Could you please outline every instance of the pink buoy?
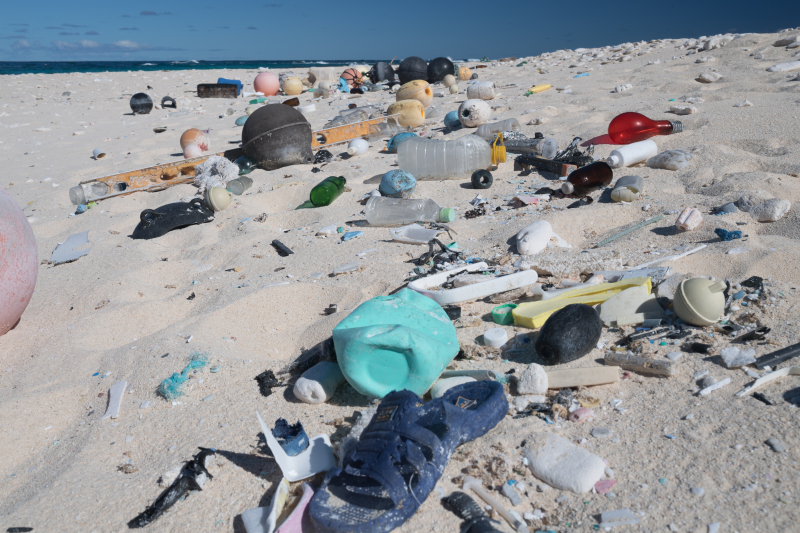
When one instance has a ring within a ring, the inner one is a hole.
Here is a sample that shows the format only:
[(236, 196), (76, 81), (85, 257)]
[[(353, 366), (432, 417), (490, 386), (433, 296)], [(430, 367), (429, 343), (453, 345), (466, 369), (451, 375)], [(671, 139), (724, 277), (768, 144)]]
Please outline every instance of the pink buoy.
[(255, 91), (263, 93), (266, 96), (273, 96), (277, 94), (280, 89), (280, 85), (279, 78), (274, 74), (270, 72), (263, 72), (256, 76), (253, 83)]
[(0, 335), (4, 334), (16, 325), (26, 308), (33, 294), (38, 274), (38, 251), (33, 231), (25, 216), (19, 206), (7, 192), (0, 188)]

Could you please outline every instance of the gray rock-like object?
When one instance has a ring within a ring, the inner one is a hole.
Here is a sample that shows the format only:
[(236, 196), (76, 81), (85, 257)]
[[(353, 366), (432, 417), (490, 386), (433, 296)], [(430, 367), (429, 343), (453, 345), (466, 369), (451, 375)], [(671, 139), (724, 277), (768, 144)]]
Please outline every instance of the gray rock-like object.
[(603, 324), (596, 311), (590, 306), (583, 304), (570, 304), (550, 316), (543, 326), (535, 343), (536, 352), (543, 359), (547, 365), (553, 365), (571, 362), (585, 356), (595, 348), (601, 336)]

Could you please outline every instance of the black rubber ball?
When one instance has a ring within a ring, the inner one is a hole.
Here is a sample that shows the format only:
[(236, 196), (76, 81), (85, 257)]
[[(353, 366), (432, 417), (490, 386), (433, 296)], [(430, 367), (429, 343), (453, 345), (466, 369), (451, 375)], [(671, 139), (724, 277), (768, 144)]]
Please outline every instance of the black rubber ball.
[(132, 96), (130, 100), (130, 106), (134, 114), (149, 114), (153, 107), (153, 102), (149, 95), (142, 93), (137, 93)]
[(453, 63), (448, 58), (440, 57), (432, 60), (428, 65), (427, 69), (428, 83), (435, 83), (443, 80), (446, 75), (455, 75), (455, 68)]
[(312, 136), (311, 126), (302, 114), (293, 107), (281, 104), (272, 104), (261, 107), (249, 116), (242, 130), (242, 149), (245, 155), (256, 161), (259, 167), (266, 170), (272, 170), (295, 164), (310, 164), (314, 160), (311, 148)]
[(398, 74), (400, 83), (403, 84), (416, 80), (420, 80), (427, 81), (427, 64), (425, 60), (419, 57), (412, 56), (403, 60), (400, 64), (398, 70)]

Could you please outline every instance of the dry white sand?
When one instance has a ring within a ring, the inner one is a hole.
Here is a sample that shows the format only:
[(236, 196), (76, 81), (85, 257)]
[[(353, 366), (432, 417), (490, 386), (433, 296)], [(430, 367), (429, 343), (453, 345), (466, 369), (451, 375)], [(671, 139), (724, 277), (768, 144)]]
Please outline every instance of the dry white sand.
[[(256, 72), (226, 70), (5, 76), (0, 81), (0, 184), (23, 206), (36, 235), (41, 261), (71, 234), (89, 230), (90, 255), (60, 266), (41, 265), (35, 294), (18, 327), (0, 338), (0, 480), (0, 527), (31, 526), (36, 531), (120, 531), (163, 490), (156, 483), (161, 474), (190, 459), (200, 445), (220, 450), (212, 481), (149, 527), (154, 531), (243, 531), (239, 514), (257, 505), (268, 505), (281, 473), (267, 456), (254, 413), (257, 409), (268, 423), (280, 416), (302, 421), (309, 435), (325, 432), (339, 439), (370, 402), (346, 384), (329, 403), (313, 407), (295, 401), (289, 389), (262, 398), (253, 377), (266, 369), (277, 370), (329, 336), (333, 327), (361, 302), (402, 286), (423, 248), (390, 242), (386, 228), (360, 227), (365, 236), (346, 243), (314, 236), (321, 226), (363, 221), (361, 196), (376, 188), (380, 175), (396, 166), (396, 156), (381, 152), (386, 141), (372, 142), (368, 155), (334, 161), (315, 174), (309, 165), (252, 173), (255, 186), (209, 224), (190, 227), (149, 242), (129, 239), (141, 212), (193, 194), (191, 184), (103, 201), (77, 217), (66, 192), (81, 180), (179, 159), (179, 135), (189, 127), (211, 128), (212, 152), (238, 146), (241, 129), (233, 125), (248, 100), (198, 100), (194, 87), (221, 77), (242, 79), (249, 89)], [(634, 265), (656, 258), (649, 252), (708, 242), (707, 249), (671, 264), (676, 271), (740, 282), (753, 274), (771, 279), (766, 302), (734, 312), (734, 321), (772, 326), (769, 345), (753, 345), (759, 355), (798, 341), (796, 312), (800, 229), (798, 214), (800, 82), (790, 73), (767, 73), (769, 65), (792, 60), (795, 52), (771, 43), (794, 32), (737, 36), (721, 48), (695, 53), (707, 40), (658, 41), (583, 51), (565, 51), (477, 70), (480, 79), (519, 86), (500, 90), (498, 118), (549, 118), (545, 124), (521, 129), (555, 137), (563, 148), (575, 135), (588, 139), (605, 134), (608, 122), (622, 111), (639, 111), (654, 119), (683, 120), (683, 134), (654, 138), (660, 149), (685, 149), (694, 157), (683, 172), (630, 167), (614, 173), (644, 175), (647, 199), (628, 205), (599, 202), (579, 209), (563, 210), (572, 200), (555, 200), (538, 208), (512, 209), (469, 220), (462, 218), (476, 192), (465, 181), (419, 182), (415, 196), (458, 208), (454, 239), (474, 257), (514, 254), (513, 235), (540, 217), (577, 249), (585, 249), (626, 224), (692, 205), (704, 212), (749, 193), (791, 200), (793, 209), (777, 223), (757, 223), (745, 213), (716, 217), (707, 214), (699, 230), (681, 234), (674, 230), (674, 214), (609, 246)], [(677, 377), (666, 379), (638, 376), (588, 391), (602, 401), (593, 423), (549, 425), (539, 418), (505, 419), (493, 432), (456, 452), (438, 486), (449, 493), (469, 461), (504, 456), (509, 475), (530, 487), (519, 512), (544, 509), (547, 526), (537, 522), (531, 529), (590, 531), (601, 511), (630, 507), (642, 517), (635, 531), (705, 531), (708, 523), (721, 522), (723, 532), (786, 531), (798, 529), (798, 410), (782, 399), (798, 383), (788, 377), (763, 389), (778, 402), (774, 407), (732, 395), (751, 380), (743, 371), (723, 369), (718, 357), (684, 354)], [(555, 431), (606, 459), (613, 471), (615, 496), (561, 494), (553, 489), (537, 493), (535, 480), (522, 466), (519, 445), (530, 431)], [(221, 371), (197, 374), (176, 406), (155, 395), (159, 382), (185, 366), (193, 350), (207, 352)], [(497, 170), (493, 188), (483, 193), (499, 206), (514, 192), (547, 184), (548, 177), (514, 171), (512, 157)], [(403, 531), (457, 531), (458, 519), (443, 509), (435, 493), (403, 527)], [(327, 208), (297, 210), (313, 185), (328, 175), (345, 175), (352, 190)], [(170, 94), (191, 114), (167, 119), (167, 109), (142, 116), (129, 115), (128, 99), (151, 85), (154, 99)], [(309, 120), (316, 130), (350, 103), (388, 105), (393, 95), (370, 93), (357, 99), (320, 100)], [(695, 397), (692, 375), (703, 368), (733, 384), (706, 397)], [(475, 343), (491, 324), (491, 304), (476, 301), (463, 309), (483, 316), (483, 326), (458, 330), (462, 343)], [(102, 419), (110, 385), (124, 378), (129, 384), (118, 420)], [(458, 368), (522, 369), (534, 356), (518, 354), (509, 360), (455, 362)], [(667, 112), (688, 97), (702, 97), (697, 114), (679, 117)], [(712, 232), (717, 227), (742, 230), (746, 238), (724, 244)], [(329, 278), (334, 266), (354, 261), (364, 264), (358, 273)], [(572, 86), (569, 94), (552, 90), (525, 98), (529, 85)], [(268, 243), (277, 237), (296, 252), (282, 259)], [(448, 95), (433, 101), (455, 111), (465, 95)], [(595, 366), (603, 353), (597, 350), (569, 367)], [(778, 454), (763, 443), (772, 436), (784, 441), (788, 451)], [(713, 68), (724, 78), (705, 85), (695, 78)], [(614, 437), (603, 440), (590, 437), (592, 427), (609, 427)], [(419, 131), (442, 139), (441, 118)], [(704, 336), (724, 347), (728, 342), (709, 328)], [(658, 359), (676, 347), (653, 345)], [(613, 398), (623, 399), (621, 414), (607, 405)], [(613, 95), (614, 86), (630, 82), (632, 90)], [(95, 162), (91, 149), (102, 148), (109, 156)], [(117, 470), (126, 462), (139, 469), (130, 475)], [(605, 157), (614, 146), (597, 145), (596, 154)], [(727, 249), (749, 247), (747, 254), (726, 255)], [(323, 309), (337, 303), (339, 313), (325, 317)], [(689, 487), (703, 487), (703, 497), (691, 495)], [(716, 60), (698, 65), (697, 58), (712, 55)], [(733, 107), (746, 99), (753, 107)], [(266, 212), (265, 223), (252, 220)]]

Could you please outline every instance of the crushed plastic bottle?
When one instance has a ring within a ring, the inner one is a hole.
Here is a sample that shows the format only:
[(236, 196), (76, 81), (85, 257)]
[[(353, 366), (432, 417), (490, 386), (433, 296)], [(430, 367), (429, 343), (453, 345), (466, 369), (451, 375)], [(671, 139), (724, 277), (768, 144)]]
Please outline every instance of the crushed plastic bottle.
[(389, 122), (370, 125), (368, 137), (370, 140), (374, 140), (387, 137), (392, 137), (403, 132), (407, 132), (410, 128), (399, 126), (395, 121), (387, 121)]
[(400, 169), (407, 171), (419, 179), (439, 179), (453, 177), (468, 177), (476, 170), (489, 168), (492, 163), (490, 145), (483, 139), (475, 135), (470, 134), (455, 140), (448, 141), (413, 138), (401, 144), (398, 150), (398, 162)]
[(392, 198), (380, 196), (369, 198), (366, 205), (365, 212), (368, 223), (373, 226), (396, 226), (420, 222), (441, 222), (445, 223), (452, 222), (455, 218), (455, 211), (451, 208), (443, 208), (430, 199), (414, 199)]
[(519, 132), (521, 128), (520, 124), (517, 119), (512, 118), (497, 122), (483, 125), (478, 127), (475, 134), (484, 139), (491, 142), (495, 139), (497, 133), (509, 131)]

